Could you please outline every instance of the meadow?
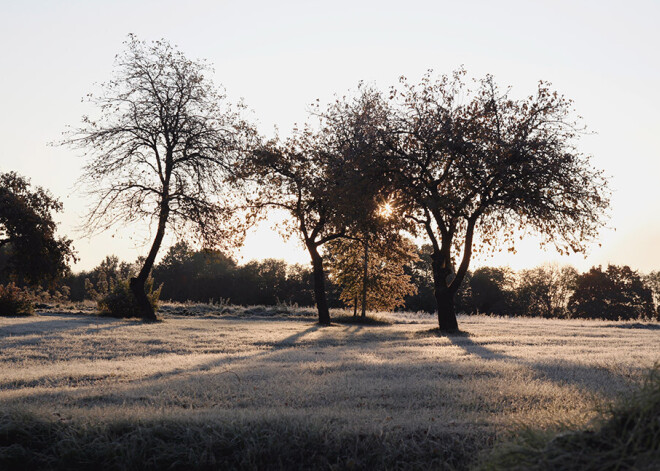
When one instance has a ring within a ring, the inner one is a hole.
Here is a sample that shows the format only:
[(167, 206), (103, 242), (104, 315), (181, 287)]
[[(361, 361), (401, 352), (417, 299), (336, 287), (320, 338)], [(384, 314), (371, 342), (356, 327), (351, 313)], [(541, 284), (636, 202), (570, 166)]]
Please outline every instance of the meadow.
[(436, 319), (425, 314), (381, 313), (371, 325), (336, 323), (326, 328), (317, 325), (311, 311), (248, 309), (171, 305), (164, 308), (161, 322), (152, 324), (94, 316), (88, 313), (50, 310), (33, 317), (0, 318), (0, 462), (8, 469), (29, 465), (57, 469), (82, 469), (100, 463), (107, 469), (244, 469), (275, 468), (326, 469), (421, 468), (468, 469), (495, 443), (526, 428), (555, 430), (565, 426), (579, 427), (589, 423), (597, 409), (636, 390), (653, 365), (660, 360), (660, 325), (652, 323), (459, 316), (462, 334), (447, 336), (435, 332)]

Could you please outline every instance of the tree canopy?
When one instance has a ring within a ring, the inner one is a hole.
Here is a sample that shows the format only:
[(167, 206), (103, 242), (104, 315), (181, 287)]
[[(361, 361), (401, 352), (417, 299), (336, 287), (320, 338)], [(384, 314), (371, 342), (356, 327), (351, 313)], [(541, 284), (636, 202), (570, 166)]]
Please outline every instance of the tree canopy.
[(358, 96), (337, 101), (324, 109), (314, 112), (320, 123), (316, 128), (310, 125), (294, 131), (293, 137), (282, 143), (272, 141), (255, 151), (252, 159), (246, 162), (240, 177), (258, 182), (250, 205), (256, 209), (279, 208), (287, 211), (291, 217), (284, 227), (285, 234), (297, 233), (310, 254), (313, 270), (315, 297), (321, 324), (328, 324), (330, 320), (326, 297), (323, 249), (324, 244), (349, 235), (356, 226), (367, 227), (378, 207), (377, 195), (380, 182), (369, 173), (371, 159), (365, 157), (374, 152), (377, 141), (377, 127), (380, 117), (375, 94), (364, 93)]
[(387, 163), (388, 177), (395, 181), (403, 207), (426, 235), (433, 248), (432, 258), (439, 325), (442, 330), (457, 330), (453, 299), (467, 272), (476, 240), (475, 233), (482, 245), (504, 244), (512, 249), (516, 229), (536, 231), (561, 252), (583, 252), (602, 226), (604, 212), (608, 204), (608, 190), (603, 174), (592, 167), (589, 158), (578, 151), (574, 144), (582, 129), (573, 117), (572, 102), (551, 89), (549, 84), (540, 82), (535, 93), (524, 99), (512, 99), (509, 90), (500, 91), (491, 75), (476, 83), (476, 91), (468, 90), (461, 70), (450, 77), (444, 76), (436, 80), (429, 72), (418, 85), (402, 79), (400, 86), (392, 89), (390, 97), (391, 117), (382, 133), (384, 146), (383, 159)]
[(22, 282), (32, 284), (43, 282), (50, 283), (67, 274), (70, 262), (76, 260), (71, 241), (64, 237), (56, 237), (57, 226), (52, 215), (62, 210), (62, 204), (47, 191), (39, 187), (32, 187), (29, 180), (12, 172), (0, 173), (0, 264), (1, 276), (6, 279), (10, 278)]
[(574, 317), (599, 318), (612, 320), (657, 317), (653, 304), (652, 291), (644, 283), (638, 273), (627, 266), (610, 265), (604, 270), (600, 267), (593, 267), (588, 271), (578, 276), (576, 280), (575, 289), (570, 298), (568, 308)]

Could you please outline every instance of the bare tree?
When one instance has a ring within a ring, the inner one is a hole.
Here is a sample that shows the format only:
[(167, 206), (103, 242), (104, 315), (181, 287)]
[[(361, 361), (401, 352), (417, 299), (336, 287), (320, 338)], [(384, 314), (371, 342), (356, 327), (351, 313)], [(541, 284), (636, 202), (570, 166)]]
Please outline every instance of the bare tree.
[(458, 330), (454, 307), (454, 297), (468, 270), (478, 230), (482, 246), (508, 245), (513, 251), (513, 240), (517, 229), (529, 229), (543, 236), (561, 252), (584, 252), (602, 225), (603, 215), (609, 203), (606, 182), (601, 173), (592, 167), (589, 159), (577, 150), (575, 142), (582, 130), (573, 118), (572, 102), (551, 90), (546, 83), (540, 82), (535, 94), (518, 101), (499, 90), (490, 76), (478, 82), (476, 91), (470, 93), (463, 80), (464, 71), (459, 71), (452, 76), (434, 80), (428, 73), (417, 86), (402, 79), (402, 86), (391, 92), (394, 117), (390, 119), (383, 139), (388, 150), (384, 154), (391, 173), (406, 200), (408, 213), (426, 234), (432, 246), (434, 284), (440, 330)]
[(85, 227), (90, 233), (106, 229), (117, 223), (149, 222), (151, 229), (155, 224), (155, 233), (150, 249), (138, 274), (130, 280), (130, 287), (138, 302), (141, 317), (154, 320), (155, 314), (146, 297), (144, 287), (166, 232), (170, 228), (182, 234), (196, 234), (207, 246), (225, 244), (240, 237), (241, 223), (227, 223), (232, 214), (230, 206), (232, 196), (227, 190), (226, 179), (255, 133), (237, 111), (227, 104), (225, 95), (217, 91), (207, 75), (211, 71), (205, 62), (188, 60), (177, 48), (164, 41), (144, 42), (131, 35), (125, 43), (127, 49), (116, 57), (114, 79), (101, 85), (101, 94), (88, 96), (89, 100), (100, 109), (100, 116), (95, 119), (85, 116), (81, 127), (70, 134), (63, 144), (84, 149), (87, 160), (80, 182), (88, 189), (92, 202)]

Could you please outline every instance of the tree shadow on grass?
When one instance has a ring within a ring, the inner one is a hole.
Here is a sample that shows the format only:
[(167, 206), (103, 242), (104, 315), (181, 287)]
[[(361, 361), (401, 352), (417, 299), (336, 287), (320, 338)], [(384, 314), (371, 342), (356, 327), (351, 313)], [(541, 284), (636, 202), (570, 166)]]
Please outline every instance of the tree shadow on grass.
[(448, 332), (442, 331), (437, 328), (421, 331), (416, 334), (417, 337), (435, 337), (446, 338), (455, 346), (462, 348), (466, 353), (474, 355), (486, 360), (515, 360), (515, 358), (495, 351), (481, 345), (470, 338), (471, 334), (465, 331)]
[(581, 364), (567, 361), (533, 362), (490, 349), (472, 340), (469, 332), (462, 331), (451, 333), (442, 332), (438, 328), (417, 332), (418, 337), (438, 337), (448, 339), (452, 345), (459, 347), (469, 354), (474, 355), (484, 360), (502, 360), (531, 368), (540, 379), (550, 381), (561, 385), (570, 384), (594, 392), (602, 392), (607, 389), (603, 383), (603, 374), (608, 376), (607, 381), (620, 383), (621, 389), (630, 384), (630, 378), (596, 366)]
[(622, 323), (605, 325), (602, 327), (611, 328), (637, 329), (652, 330), (660, 330), (660, 323), (639, 323)]
[[(88, 316), (84, 317), (76, 315), (47, 313), (49, 314), (42, 314), (37, 317), (30, 317), (31, 322), (25, 322), (0, 326), (0, 339), (36, 335), (47, 336), (55, 333), (80, 329), (108, 330), (126, 326), (142, 324), (141, 321), (130, 319), (120, 319), (108, 317), (94, 316)], [(55, 318), (51, 320), (39, 320), (45, 317)]]

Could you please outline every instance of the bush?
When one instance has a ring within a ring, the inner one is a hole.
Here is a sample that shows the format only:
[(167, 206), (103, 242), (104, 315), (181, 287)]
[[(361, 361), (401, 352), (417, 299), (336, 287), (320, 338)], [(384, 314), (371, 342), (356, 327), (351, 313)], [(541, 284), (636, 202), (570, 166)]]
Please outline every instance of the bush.
[(582, 471), (621, 470), (625, 469), (646, 470), (657, 470), (660, 462), (660, 365), (656, 365), (646, 382), (637, 393), (625, 398), (602, 412), (594, 425), (586, 430), (569, 431), (553, 436), (547, 432), (528, 430), (520, 434), (515, 442), (496, 447), (479, 469), (486, 470), (547, 470), (554, 469)]
[(34, 306), (27, 292), (18, 287), (13, 283), (5, 285), (0, 285), (0, 316), (15, 316), (34, 315)]
[[(109, 293), (98, 301), (98, 309), (100, 314), (113, 317), (122, 318), (141, 317), (137, 302), (130, 288), (128, 278), (117, 282)], [(149, 278), (146, 283), (145, 290), (149, 301), (155, 312), (158, 308), (158, 301), (162, 286), (161, 284), (155, 291), (153, 287), (153, 279)]]

